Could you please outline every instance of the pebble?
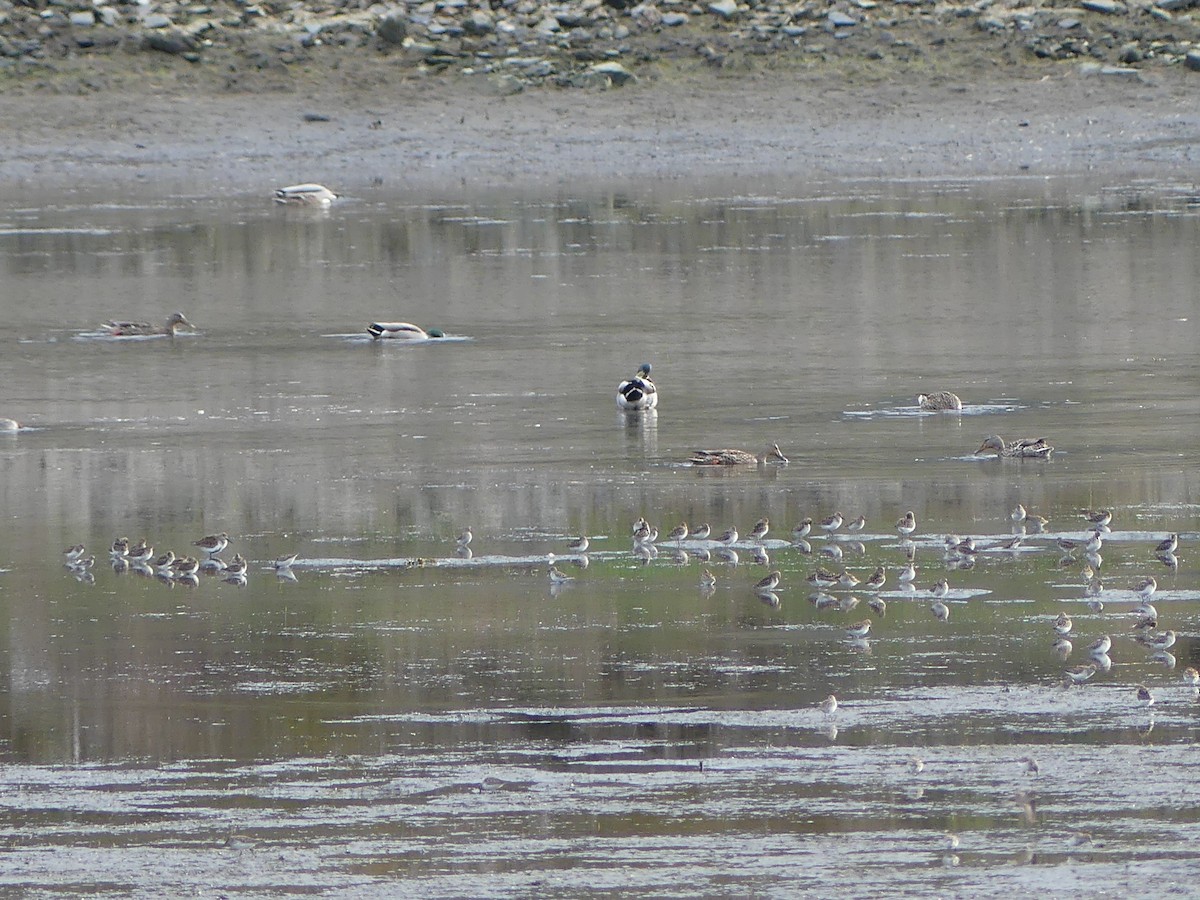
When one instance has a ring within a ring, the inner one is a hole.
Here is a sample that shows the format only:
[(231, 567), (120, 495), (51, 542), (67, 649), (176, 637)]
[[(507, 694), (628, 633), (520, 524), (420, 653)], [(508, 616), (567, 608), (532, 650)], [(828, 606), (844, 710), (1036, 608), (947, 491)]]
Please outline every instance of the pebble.
[(1120, 3), (1109, 0), (1081, 0), (1080, 6), (1084, 9), (1095, 12), (1114, 15), (1125, 11), (1125, 7)]
[(728, 21), (736, 17), (738, 10), (737, 3), (733, 0), (714, 0), (714, 2), (710, 2), (707, 7), (708, 11), (721, 18)]

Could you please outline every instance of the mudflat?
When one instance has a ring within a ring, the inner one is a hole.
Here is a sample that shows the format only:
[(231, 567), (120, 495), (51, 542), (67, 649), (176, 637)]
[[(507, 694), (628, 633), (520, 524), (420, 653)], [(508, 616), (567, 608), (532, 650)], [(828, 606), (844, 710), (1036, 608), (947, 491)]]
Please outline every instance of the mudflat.
[(925, 178), (1078, 174), (1192, 179), (1200, 168), (1200, 104), (1194, 102), (1198, 73), (1179, 67), (1129, 73), (1078, 62), (992, 68), (974, 61), (949, 72), (853, 73), (788, 69), (734, 73), (710, 70), (673, 71), (602, 89), (538, 87), (510, 92), (491, 78), (456, 71), (396, 74), (377, 64), (306, 72), (304, 77), (221, 91), (179, 79), (125, 79), (97, 90), (59, 83), (12, 86), (0, 96), (0, 188), (23, 192), (33, 186), (170, 182), (202, 192), (266, 190), (289, 182), (320, 181), (342, 191), (374, 185), (431, 188), (569, 184), (592, 180), (786, 176), (802, 179), (853, 177)]

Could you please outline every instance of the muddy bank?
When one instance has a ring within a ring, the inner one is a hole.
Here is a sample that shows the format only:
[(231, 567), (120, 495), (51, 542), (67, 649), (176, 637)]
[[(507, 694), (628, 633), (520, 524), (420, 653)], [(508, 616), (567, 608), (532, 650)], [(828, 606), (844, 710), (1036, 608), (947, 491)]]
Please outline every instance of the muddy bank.
[(576, 183), (588, 180), (782, 176), (804, 179), (839, 177), (1023, 176), (1099, 172), (1116, 177), (1193, 178), (1200, 160), (1200, 116), (1188, 71), (1172, 70), (1135, 78), (1089, 72), (1073, 65), (1034, 73), (973, 80), (924, 76), (888, 81), (849, 80), (840, 73), (804, 75), (763, 72), (733, 77), (708, 74), (650, 78), (609, 90), (536, 89), (501, 97), (473, 76), (446, 74), (371, 83), (364, 68), (359, 77), (303, 81), (265, 92), (190, 93), (170, 84), (152, 91), (130, 86), (86, 96), (35, 90), (0, 95), (0, 117), (14, 126), (0, 130), (0, 186), (22, 194), (33, 187), (160, 181), (198, 192), (267, 190), (283, 183), (318, 180), (352, 193), (375, 187), (436, 187)]

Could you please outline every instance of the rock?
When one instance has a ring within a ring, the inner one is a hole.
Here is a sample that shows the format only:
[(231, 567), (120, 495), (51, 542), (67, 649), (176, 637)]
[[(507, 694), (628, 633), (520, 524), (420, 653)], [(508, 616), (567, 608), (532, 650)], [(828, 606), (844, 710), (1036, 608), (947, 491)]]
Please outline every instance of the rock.
[(170, 54), (181, 54), (197, 49), (195, 42), (189, 37), (181, 32), (173, 30), (158, 30), (147, 33), (144, 37), (145, 45), (150, 49)]
[(94, 26), (96, 21), (95, 16), (92, 12), (88, 11), (70, 12), (69, 19), (70, 24), (74, 27), (90, 27)]
[(708, 11), (726, 21), (734, 19), (738, 11), (736, 0), (714, 0), (707, 5)]
[(611, 62), (593, 64), (589, 71), (606, 78), (614, 86), (621, 86), (632, 80), (636, 80), (635, 76), (619, 63)]
[(1067, 30), (1071, 30), (1080, 27), (1081, 23), (1080, 20), (1073, 18), (1063, 18), (1058, 21), (1057, 24), (1060, 29)]
[(376, 35), (386, 44), (393, 46), (398, 46), (402, 44), (407, 36), (407, 23), (400, 13), (396, 12), (385, 16), (381, 19), (376, 27)]
[(467, 34), (475, 36), (480, 36), (491, 34), (495, 29), (495, 24), (491, 17), (488, 13), (481, 11), (475, 11), (466, 18), (463, 23), (464, 30)]
[(679, 26), (687, 24), (689, 18), (687, 14), (674, 12), (667, 12), (662, 17), (662, 25), (670, 27)]
[(827, 22), (835, 28), (842, 28), (857, 25), (858, 21), (852, 17), (844, 13), (837, 10), (831, 10), (826, 17)]
[(1090, 11), (1107, 14), (1117, 14), (1125, 12), (1125, 6), (1113, 0), (1081, 0), (1080, 6), (1085, 9)]
[(165, 15), (155, 13), (147, 16), (143, 21), (143, 26), (148, 29), (158, 29), (170, 27), (172, 23), (171, 19)]
[(1200, 71), (1200, 49), (1190, 49), (1184, 57), (1184, 64), (1187, 69), (1194, 71)]
[(1130, 64), (1140, 62), (1144, 59), (1144, 55), (1136, 42), (1128, 42), (1121, 47), (1118, 53), (1118, 57), (1119, 61), (1126, 64)]

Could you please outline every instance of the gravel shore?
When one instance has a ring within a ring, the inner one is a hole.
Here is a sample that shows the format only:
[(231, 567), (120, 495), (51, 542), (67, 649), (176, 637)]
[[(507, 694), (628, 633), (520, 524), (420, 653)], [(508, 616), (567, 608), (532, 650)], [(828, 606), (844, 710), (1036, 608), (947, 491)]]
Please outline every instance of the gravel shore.
[[(1193, 8), (1137, 7), (1028, 7), (982, 2), (969, 7), (867, 0), (852, 4), (645, 4), (429, 3), (400, 6), (103, 5), (21, 5), (0, 1), (0, 191), (23, 193), (32, 187), (168, 181), (196, 191), (251, 191), (297, 181), (320, 181), (347, 192), (378, 185), (439, 189), (690, 177), (973, 177), (1103, 173), (1106, 177), (1195, 179), (1200, 160), (1200, 73), (1189, 68), (1196, 28)], [(150, 37), (178, 33), (190, 39), (173, 45)]]

